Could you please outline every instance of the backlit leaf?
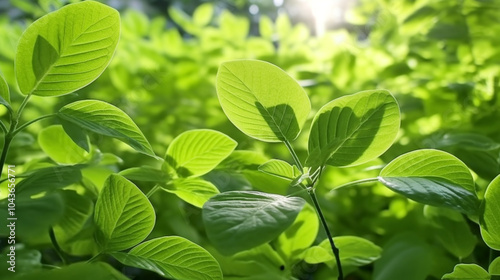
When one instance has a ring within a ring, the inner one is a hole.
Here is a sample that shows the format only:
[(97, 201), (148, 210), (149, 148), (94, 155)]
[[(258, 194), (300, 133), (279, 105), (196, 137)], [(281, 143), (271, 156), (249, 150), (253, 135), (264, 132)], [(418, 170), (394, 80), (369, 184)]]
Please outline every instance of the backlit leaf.
[(392, 190), (418, 202), (434, 206), (446, 207), (454, 209), (467, 214), (477, 214), (479, 207), (479, 202), (474, 191), (474, 185), (472, 175), (466, 166), (459, 159), (443, 151), (426, 149), (410, 152), (398, 157), (389, 163), (381, 172), (378, 178), (380, 182)]
[(482, 210), (482, 215), (480, 219), (481, 231), (482, 238), (489, 247), (495, 250), (500, 250), (500, 221), (499, 217), (500, 209), (500, 176), (497, 176), (489, 185), (486, 191), (483, 203)]
[(205, 174), (213, 169), (223, 160), (230, 155), (237, 145), (235, 141), (226, 135), (217, 131), (205, 129), (186, 131), (174, 139), (168, 148), (165, 158), (166, 162), (172, 167), (179, 176), (183, 177), (200, 176)]
[(102, 251), (118, 251), (126, 249), (137, 244), (146, 238), (153, 229), (155, 222), (155, 213), (151, 204), (147, 198), (133, 183), (118, 175), (110, 175), (106, 181), (104, 186), (100, 193), (96, 203), (94, 220), (97, 227), (96, 239)]
[(489, 267), (489, 274), (494, 275), (500, 275), (500, 257), (496, 257), (490, 264)]
[(216, 87), (220, 103), (225, 113), (231, 122), (244, 133), (254, 138), (268, 142), (290, 141), (295, 139), (301, 130), (310, 110), (310, 101), (302, 87), (291, 77), (281, 69), (267, 62), (252, 60), (239, 60), (222, 63), (217, 74)]
[(38, 136), (38, 142), (43, 151), (51, 158), (58, 163), (63, 164), (75, 164), (84, 162), (90, 160), (91, 156), (89, 153), (75, 143), (66, 133), (61, 125), (53, 125), (43, 129)]
[(8, 85), (4, 78), (0, 74), (0, 103), (8, 108), (10, 108), (10, 93)]
[(327, 164), (335, 166), (347, 166), (358, 165), (378, 157), (390, 147), (395, 139), (400, 125), (400, 115), (398, 103), (392, 95), (386, 90), (370, 90), (338, 98), (323, 106), (314, 117), (309, 138), (309, 156), (307, 160), (307, 166), (320, 166)]
[(170, 278), (180, 280), (222, 280), (222, 274), (219, 266), (216, 260), (203, 248), (182, 237), (173, 236), (171, 237), (163, 237), (154, 239), (140, 244), (132, 249), (127, 253), (116, 252), (111, 255), (126, 265), (153, 271), (166, 278)]
[(165, 191), (173, 193), (183, 200), (197, 207), (201, 208), (205, 202), (215, 195), (219, 194), (219, 190), (211, 183), (202, 179), (196, 178), (189, 178), (185, 179), (178, 179), (173, 181), (164, 188)]
[(212, 197), (203, 207), (203, 214), (202, 214), (208, 237), (215, 247), (221, 252), (228, 255), (260, 245), (270, 241), (275, 238), (282, 232), (292, 224), (305, 203), (303, 199), (296, 197), (287, 197), (279, 195), (270, 194), (251, 191), (230, 191)]
[(151, 146), (141, 131), (128, 115), (118, 108), (106, 102), (95, 100), (81, 100), (66, 105), (59, 110), (58, 115), (60, 118), (75, 124), (84, 129), (103, 135), (116, 138), (127, 144), (139, 152), (152, 156), (155, 156)]
[(120, 19), (117, 11), (103, 4), (92, 1), (86, 1), (81, 3), (71, 4), (66, 6), (41, 18), (30, 25), (22, 35), (18, 45), (15, 62), (16, 76), (21, 92), (26, 95), (31, 94), (42, 96), (57, 96), (67, 94), (86, 86), (100, 76), (111, 60), (119, 38), (120, 28)]

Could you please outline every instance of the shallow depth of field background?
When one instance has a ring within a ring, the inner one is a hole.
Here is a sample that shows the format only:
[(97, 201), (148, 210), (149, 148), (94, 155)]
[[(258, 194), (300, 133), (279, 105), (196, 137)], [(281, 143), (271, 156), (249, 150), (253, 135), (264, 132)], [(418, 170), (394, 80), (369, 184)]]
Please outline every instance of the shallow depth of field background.
[[(379, 159), (357, 167), (327, 169), (318, 189), (322, 204), (334, 235), (355, 235), (369, 239), (394, 255), (356, 272), (358, 279), (369, 279), (373, 271), (398, 262), (407, 267), (410, 276), (413, 270), (423, 272), (411, 279), (439, 279), (459, 262), (487, 263), (488, 249), (475, 235), (478, 227), (460, 224), (460, 244), (469, 244), (471, 254), (460, 260), (449, 242), (458, 228), (443, 228), (425, 217), (422, 205), (410, 201), (377, 184), (364, 185), (332, 191), (335, 187), (347, 182), (376, 176), (383, 165), (399, 155), (420, 148), (436, 148), (450, 152), (466, 163), (475, 174), (479, 189), (483, 189), (500, 171), (500, 19), (500, 0), (357, 0), (303, 0), (147, 1), (99, 1), (119, 9), (123, 20), (119, 46), (109, 67), (94, 83), (72, 94), (59, 98), (33, 97), (23, 116), (25, 121), (53, 112), (69, 102), (85, 98), (104, 100), (124, 110), (142, 130), (158, 155), (163, 155), (172, 139), (186, 130), (202, 128), (216, 129), (227, 134), (239, 143), (237, 149), (258, 151), (267, 157), (291, 160), (284, 145), (257, 142), (243, 134), (230, 123), (220, 108), (215, 89), (215, 77), (220, 62), (236, 59), (259, 59), (273, 63), (285, 70), (305, 88), (312, 102), (310, 121), (323, 104), (340, 96), (370, 89), (387, 89), (396, 96), (402, 111), (402, 125), (395, 145)], [(65, 0), (0, 1), (0, 71), (11, 87), (13, 107), (18, 107), (23, 98), (15, 87), (13, 61), (18, 38), (30, 22), (70, 1)], [(156, 199), (163, 202), (157, 211), (158, 223), (152, 236), (178, 235), (199, 243), (205, 238), (199, 210), (182, 202), (173, 195), (163, 193)], [(102, 151), (119, 157), (83, 175), (98, 185), (112, 172), (143, 165), (159, 166), (159, 162), (140, 154), (118, 141), (91, 135), (91, 143)], [(250, 171), (241, 172), (221, 168), (204, 176), (222, 190), (254, 189), (279, 193), (285, 192), (287, 183)], [(43, 120), (17, 136), (9, 154), (9, 161), (26, 170), (49, 161), (38, 145), (37, 135), (45, 125), (54, 124), (54, 120)], [(306, 123), (306, 129), (294, 143), (301, 157), (306, 158), (308, 127)], [(315, 267), (303, 275), (315, 275), (316, 279), (329, 279), (325, 267)], [(0, 118), (8, 113), (0, 106)], [(326, 238), (320, 229), (318, 241)]]

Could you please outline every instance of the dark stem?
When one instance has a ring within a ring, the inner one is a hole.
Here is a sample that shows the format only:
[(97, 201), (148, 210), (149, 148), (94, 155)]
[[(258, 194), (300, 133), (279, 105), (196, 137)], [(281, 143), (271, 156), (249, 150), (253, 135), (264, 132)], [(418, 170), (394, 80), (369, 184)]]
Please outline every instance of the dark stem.
[(5, 136), (3, 148), (2, 153), (0, 157), (0, 178), (3, 171), (3, 169), (6, 159), (9, 148), (10, 145), (12, 140), (12, 135), (11, 137), (10, 133), (6, 133), (8, 134)]
[(53, 228), (50, 228), (49, 233), (50, 238), (55, 250), (57, 253), (63, 264), (66, 265), (67, 263), (67, 261), (64, 253), (60, 247), (56, 239), (55, 234)]
[(325, 218), (323, 214), (316, 196), (315, 191), (312, 189), (308, 192), (315, 207), (317, 213), (320, 219), (322, 224), (330, 243), (332, 250), (333, 253), (335, 257), (339, 275), (337, 280), (342, 280), (344, 279), (343, 274), (339, 252), (338, 248), (336, 247), (329, 229)]

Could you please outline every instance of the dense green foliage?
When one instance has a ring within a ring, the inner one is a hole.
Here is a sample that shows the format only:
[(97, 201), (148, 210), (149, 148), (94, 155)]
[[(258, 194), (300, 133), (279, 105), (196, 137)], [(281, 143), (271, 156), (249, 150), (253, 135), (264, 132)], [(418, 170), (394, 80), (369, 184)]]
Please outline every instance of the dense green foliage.
[[(347, 27), (313, 37), (303, 24), (293, 25), (284, 14), (273, 20), (261, 15), (258, 36), (250, 34), (250, 21), (206, 2), (190, 16), (172, 7), (169, 18), (150, 18), (136, 11), (119, 11), (93, 1), (67, 5), (33, 22), (14, 23), (0, 16), (0, 108), (3, 148), (0, 220), (7, 222), (11, 166), (15, 164), (16, 242), (16, 279), (240, 279), (338, 279), (340, 262), (346, 279), (495, 279), (500, 277), (500, 203), (499, 69), (498, 33), (499, 1), (415, 1), (365, 0), (347, 14)], [(10, 247), (2, 247), (0, 278), (12, 276), (7, 263)], [(1, 226), (0, 236), (9, 237), (9, 227)]]

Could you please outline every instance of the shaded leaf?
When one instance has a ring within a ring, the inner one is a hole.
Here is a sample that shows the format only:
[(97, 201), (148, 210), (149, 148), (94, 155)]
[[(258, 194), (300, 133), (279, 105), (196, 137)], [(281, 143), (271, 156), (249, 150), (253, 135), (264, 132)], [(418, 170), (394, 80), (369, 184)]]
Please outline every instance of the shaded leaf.
[(81, 263), (76, 263), (60, 268), (62, 269), (42, 270), (33, 272), (13, 278), (16, 280), (38, 280), (42, 279), (61, 280), (66, 280), (70, 279), (75, 280), (127, 280), (129, 279), (106, 263), (99, 262), (95, 263), (87, 263), (79, 262)]
[(202, 214), (208, 237), (215, 247), (221, 252), (228, 255), (260, 245), (270, 241), (275, 238), (282, 232), (292, 224), (305, 203), (303, 199), (296, 197), (287, 197), (279, 195), (270, 194), (251, 191), (230, 191), (214, 196), (204, 205)]
[(152, 167), (146, 166), (139, 167), (133, 167), (122, 171), (118, 174), (130, 180), (135, 181), (152, 182), (163, 183), (167, 182), (170, 178), (166, 173), (161, 170)]
[(82, 166), (77, 165), (73, 166), (55, 166), (31, 171), (28, 176), (16, 185), (16, 196), (29, 196), (46, 191), (51, 191), (65, 187), (75, 183), (78, 183), (82, 178), (81, 170)]
[[(51, 158), (58, 163), (63, 164), (73, 164), (82, 163), (90, 160), (91, 156), (90, 154), (74, 142), (66, 133), (61, 125), (53, 125), (43, 129), (38, 136), (38, 142), (43, 151)], [(88, 144), (88, 137), (86, 141)]]
[(481, 267), (475, 264), (459, 264), (455, 266), (455, 267), (452, 273), (445, 274), (441, 279), (458, 280), (488, 280), (492, 277)]

